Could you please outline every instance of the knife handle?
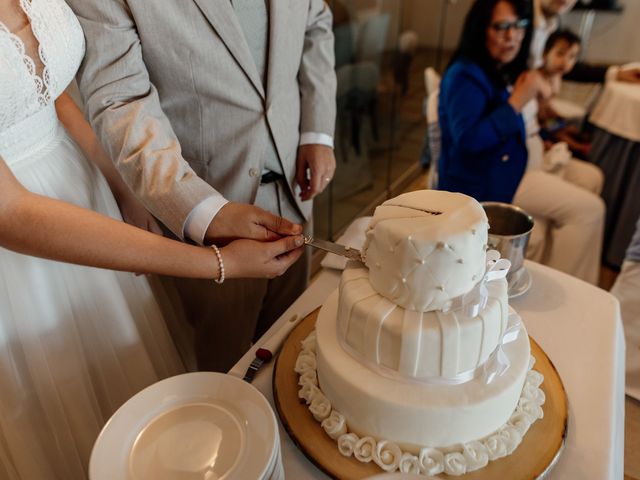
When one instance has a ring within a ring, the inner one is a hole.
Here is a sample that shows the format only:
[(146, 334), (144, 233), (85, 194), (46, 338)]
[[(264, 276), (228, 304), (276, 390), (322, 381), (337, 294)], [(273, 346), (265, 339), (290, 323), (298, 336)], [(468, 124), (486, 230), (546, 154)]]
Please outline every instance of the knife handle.
[(285, 339), (294, 327), (298, 324), (299, 317), (296, 313), (274, 333), (269, 339), (265, 341), (261, 348), (270, 351), (274, 356), (281, 346)]

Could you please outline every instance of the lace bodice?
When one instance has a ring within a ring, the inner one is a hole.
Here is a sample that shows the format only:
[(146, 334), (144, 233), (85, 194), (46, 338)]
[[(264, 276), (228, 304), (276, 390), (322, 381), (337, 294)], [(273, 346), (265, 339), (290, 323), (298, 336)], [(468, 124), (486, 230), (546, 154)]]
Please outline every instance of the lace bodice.
[[(84, 54), (84, 39), (80, 24), (73, 13), (63, 0), (19, 0), (20, 6), (29, 20), (33, 34), (39, 45), (38, 50), (39, 58), (34, 60), (25, 52), (25, 44), (21, 38), (12, 32), (0, 20), (0, 154), (7, 155), (7, 151), (19, 145), (23, 148), (31, 141), (35, 142), (43, 135), (37, 135), (52, 122), (57, 122), (53, 108), (54, 101), (64, 90), (73, 79)], [(36, 63), (44, 65), (40, 73), (36, 67)]]

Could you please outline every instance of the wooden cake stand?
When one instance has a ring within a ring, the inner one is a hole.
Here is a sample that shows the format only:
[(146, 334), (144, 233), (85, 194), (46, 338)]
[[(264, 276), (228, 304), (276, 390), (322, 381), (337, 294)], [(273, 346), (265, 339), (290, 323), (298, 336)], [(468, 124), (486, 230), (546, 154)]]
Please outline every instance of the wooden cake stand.
[[(339, 453), (336, 442), (327, 435), (309, 411), (305, 403), (298, 398), (298, 374), (293, 370), (301, 347), (301, 343), (314, 328), (319, 309), (302, 320), (289, 335), (276, 361), (273, 378), (273, 390), (276, 407), (283, 424), (293, 441), (314, 464), (329, 476), (342, 480), (357, 480), (384, 472), (374, 463), (362, 463), (352, 457), (345, 457)], [(555, 464), (563, 448), (567, 430), (567, 398), (560, 378), (554, 366), (539, 345), (530, 337), (531, 353), (536, 358), (535, 369), (545, 376), (541, 387), (547, 397), (543, 406), (544, 417), (533, 423), (518, 447), (511, 455), (492, 461), (482, 469), (457, 477), (441, 474), (432, 478), (473, 480), (480, 479), (492, 479), (527, 480), (544, 478)]]

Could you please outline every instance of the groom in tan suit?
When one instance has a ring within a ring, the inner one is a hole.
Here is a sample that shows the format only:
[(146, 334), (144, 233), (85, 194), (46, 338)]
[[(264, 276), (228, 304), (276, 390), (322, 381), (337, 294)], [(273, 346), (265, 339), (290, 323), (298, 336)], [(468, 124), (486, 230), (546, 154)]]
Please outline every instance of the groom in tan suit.
[[(86, 56), (78, 77), (86, 113), (125, 180), (152, 213), (178, 237), (205, 244), (240, 237), (271, 239), (278, 228), (265, 219), (263, 209), (310, 227), (312, 198), (326, 188), (334, 173), (333, 139), (335, 115), (335, 84), (331, 11), (322, 0), (67, 0), (81, 21), (86, 37)], [(284, 276), (271, 280), (237, 280), (218, 285), (205, 281), (176, 280), (187, 316), (194, 327), (196, 355), (199, 369), (226, 371), (305, 288), (308, 277), (308, 258), (301, 258)]]

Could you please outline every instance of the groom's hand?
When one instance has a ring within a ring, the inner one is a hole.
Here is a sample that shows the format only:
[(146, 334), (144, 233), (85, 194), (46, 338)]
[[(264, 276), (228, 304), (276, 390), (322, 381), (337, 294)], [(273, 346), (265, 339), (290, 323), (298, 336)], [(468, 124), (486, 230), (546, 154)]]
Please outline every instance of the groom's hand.
[(221, 244), (240, 238), (252, 239), (260, 241), (273, 241), (285, 236), (301, 234), (303, 230), (301, 225), (295, 224), (284, 218), (272, 214), (258, 207), (249, 204), (229, 202), (217, 213), (207, 229), (206, 240)]

